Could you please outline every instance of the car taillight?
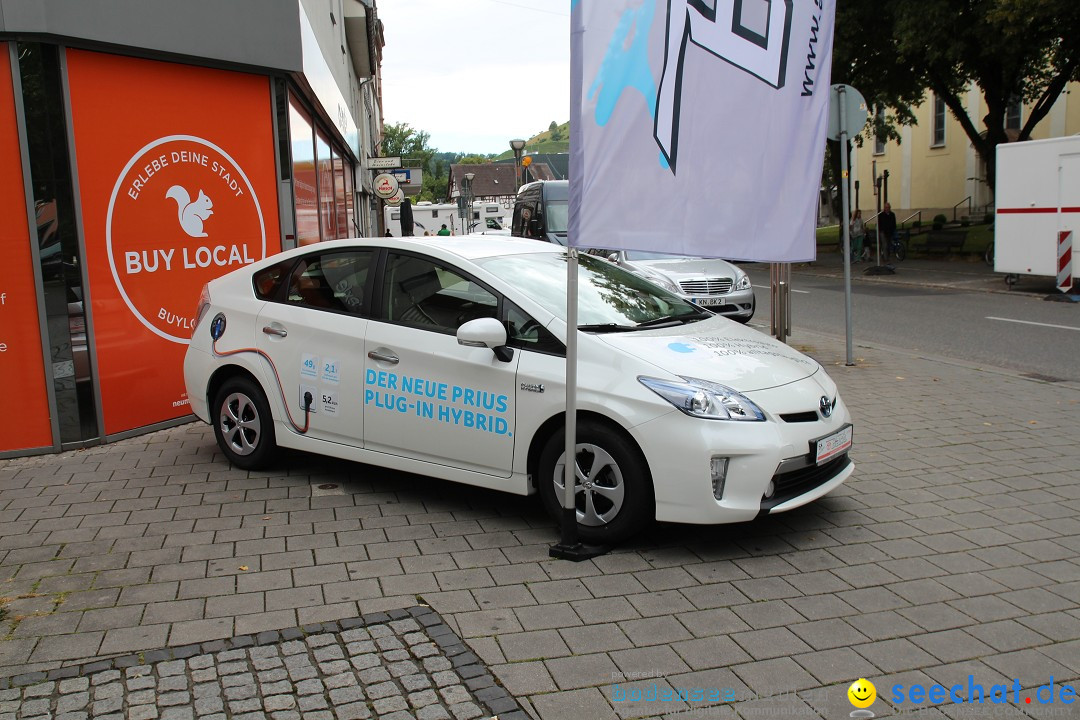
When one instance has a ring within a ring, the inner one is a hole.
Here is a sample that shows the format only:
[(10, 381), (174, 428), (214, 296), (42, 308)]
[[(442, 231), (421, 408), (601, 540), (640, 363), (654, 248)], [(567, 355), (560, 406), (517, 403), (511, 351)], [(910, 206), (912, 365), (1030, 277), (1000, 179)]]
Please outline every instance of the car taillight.
[(210, 308), (211, 300), (208, 285), (204, 284), (200, 292), (195, 317), (194, 327), (197, 327)]

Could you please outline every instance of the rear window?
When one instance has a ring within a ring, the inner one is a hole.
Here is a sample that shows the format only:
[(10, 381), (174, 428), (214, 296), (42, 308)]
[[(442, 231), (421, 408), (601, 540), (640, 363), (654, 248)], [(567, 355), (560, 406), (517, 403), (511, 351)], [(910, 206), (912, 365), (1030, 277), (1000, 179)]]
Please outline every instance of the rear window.
[(272, 300), (278, 293), (283, 281), (287, 277), (296, 260), (290, 259), (273, 265), (256, 273), (253, 278), (253, 286), (255, 294), (260, 300)]

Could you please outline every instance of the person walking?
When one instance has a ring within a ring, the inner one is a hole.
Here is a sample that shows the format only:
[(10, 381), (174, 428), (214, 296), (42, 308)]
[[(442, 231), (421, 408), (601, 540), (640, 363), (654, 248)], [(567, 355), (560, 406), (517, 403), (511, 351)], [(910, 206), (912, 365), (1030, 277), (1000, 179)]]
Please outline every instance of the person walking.
[(860, 209), (855, 209), (850, 224), (851, 252), (853, 261), (857, 262), (862, 259), (865, 234), (865, 227)]
[(896, 215), (891, 211), (891, 206), (889, 202), (885, 202), (884, 207), (878, 218), (878, 238), (882, 252), (883, 261), (888, 261), (892, 242), (895, 236), (897, 228)]

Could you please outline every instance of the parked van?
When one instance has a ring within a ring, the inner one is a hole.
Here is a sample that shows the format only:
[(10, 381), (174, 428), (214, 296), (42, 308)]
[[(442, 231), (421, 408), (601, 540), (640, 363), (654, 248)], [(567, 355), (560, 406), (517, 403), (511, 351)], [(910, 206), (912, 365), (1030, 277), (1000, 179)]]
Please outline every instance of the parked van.
[(567, 180), (531, 182), (520, 187), (515, 204), (511, 231), (511, 235), (542, 240), (565, 246), (567, 242), (569, 184)]
[[(509, 210), (498, 203), (478, 202), (473, 202), (472, 217), (466, 228), (464, 219), (460, 218), (457, 204), (451, 203), (435, 204), (428, 202), (420, 202), (413, 205), (412, 210), (414, 225), (413, 236), (423, 236), (426, 232), (430, 235), (436, 235), (443, 224), (455, 235), (501, 230), (506, 227), (505, 218)], [(393, 237), (401, 237), (400, 212), (400, 206), (386, 206), (385, 211), (385, 226)]]

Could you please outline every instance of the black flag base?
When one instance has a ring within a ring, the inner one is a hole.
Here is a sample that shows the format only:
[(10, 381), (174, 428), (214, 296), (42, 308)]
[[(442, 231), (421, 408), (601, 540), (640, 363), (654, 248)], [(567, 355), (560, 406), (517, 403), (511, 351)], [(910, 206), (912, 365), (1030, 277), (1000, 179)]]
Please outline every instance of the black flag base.
[(584, 544), (577, 539), (577, 527), (576, 508), (564, 508), (561, 525), (561, 537), (560, 542), (549, 547), (549, 557), (579, 562), (609, 553), (610, 547)]
[(892, 275), (896, 273), (895, 268), (891, 265), (878, 265), (869, 267), (864, 270), (864, 274), (869, 275)]
[(577, 562), (586, 560), (606, 554), (610, 552), (610, 548), (602, 546), (588, 545), (579, 542), (572, 545), (567, 545), (561, 542), (549, 547), (549, 557)]

